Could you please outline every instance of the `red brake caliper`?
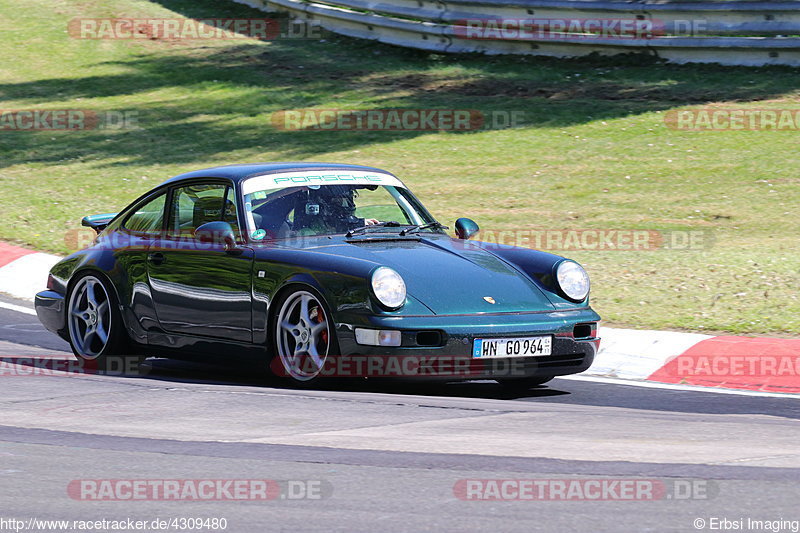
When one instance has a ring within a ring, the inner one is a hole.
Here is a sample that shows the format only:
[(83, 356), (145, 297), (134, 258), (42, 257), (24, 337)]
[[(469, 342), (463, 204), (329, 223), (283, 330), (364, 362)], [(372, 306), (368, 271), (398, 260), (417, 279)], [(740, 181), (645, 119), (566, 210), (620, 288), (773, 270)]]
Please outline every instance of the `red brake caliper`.
[[(317, 314), (316, 318), (318, 323), (321, 323), (325, 321), (325, 316), (323, 311), (321, 307), (317, 307)], [(328, 333), (327, 329), (321, 332), (320, 336), (327, 349), (328, 341)]]

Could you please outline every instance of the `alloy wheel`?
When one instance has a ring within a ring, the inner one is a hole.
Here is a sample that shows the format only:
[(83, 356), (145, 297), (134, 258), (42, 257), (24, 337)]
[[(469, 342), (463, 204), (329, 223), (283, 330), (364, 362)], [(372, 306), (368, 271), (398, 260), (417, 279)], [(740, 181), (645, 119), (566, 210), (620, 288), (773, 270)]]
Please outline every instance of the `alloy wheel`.
[(82, 358), (91, 360), (99, 357), (108, 344), (111, 331), (111, 305), (108, 293), (100, 280), (90, 275), (81, 279), (72, 290), (68, 306), (69, 311), (68, 318), (69, 335), (75, 350)]
[(318, 376), (323, 370), (330, 351), (331, 330), (329, 321), (322, 304), (315, 295), (303, 290), (292, 293), (283, 303), (276, 322), (277, 351), (284, 369), (289, 376), (299, 381), (308, 381)]

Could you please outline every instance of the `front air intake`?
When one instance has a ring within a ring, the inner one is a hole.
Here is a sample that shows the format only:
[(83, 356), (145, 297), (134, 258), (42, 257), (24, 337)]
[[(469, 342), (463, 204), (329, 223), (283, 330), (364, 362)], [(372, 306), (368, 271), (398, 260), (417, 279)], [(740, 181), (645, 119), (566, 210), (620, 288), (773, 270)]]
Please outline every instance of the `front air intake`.
[(433, 330), (435, 331), (421, 331), (417, 333), (416, 338), (416, 344), (419, 346), (433, 347), (437, 346), (441, 346), (442, 342), (442, 336), (441, 332)]
[(593, 331), (597, 330), (596, 329), (596, 323), (590, 323), (586, 324), (578, 324), (574, 326), (573, 333), (573, 337), (576, 339), (587, 338), (591, 338), (593, 335)]

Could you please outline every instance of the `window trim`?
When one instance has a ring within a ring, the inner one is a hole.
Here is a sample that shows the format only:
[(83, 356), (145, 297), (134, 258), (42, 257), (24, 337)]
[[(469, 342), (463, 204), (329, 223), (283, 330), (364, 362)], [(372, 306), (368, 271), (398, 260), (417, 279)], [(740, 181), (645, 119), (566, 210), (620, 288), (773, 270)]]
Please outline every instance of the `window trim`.
[(243, 239), (243, 235), (241, 221), (242, 219), (239, 210), (240, 202), (238, 192), (234, 184), (229, 184), (226, 190), (223, 203), (223, 212), (224, 214), (225, 202), (228, 198), (229, 193), (230, 194), (234, 203), (235, 211), (235, 221), (234, 234), (237, 244), (244, 244), (247, 242)]
[[(238, 237), (236, 235), (237, 244), (244, 244), (241, 238), (241, 230), (240, 219), (241, 221), (240, 205), (237, 188), (232, 180), (224, 178), (204, 177), (196, 177), (169, 184), (168, 193), (167, 204), (165, 209), (166, 213), (164, 219), (163, 231), (165, 239), (178, 240), (189, 238), (175, 233), (170, 223), (173, 212), (173, 199), (176, 191), (182, 188), (199, 185), (222, 185), (225, 189), (222, 200), (223, 210), (229, 189), (233, 191), (233, 194), (236, 199), (236, 214), (237, 224), (240, 229)], [(235, 235), (238, 233), (234, 230)]]
[[(160, 188), (148, 195), (132, 206), (125, 215), (119, 226), (119, 228), (131, 235), (142, 237), (158, 237), (160, 233), (163, 233), (164, 227), (166, 220), (165, 213), (168, 206), (168, 191)], [(165, 196), (165, 203), (161, 215), (162, 218), (160, 227), (152, 232), (148, 232), (133, 230), (127, 227), (130, 218), (135, 215), (138, 209), (156, 200), (161, 196)]]

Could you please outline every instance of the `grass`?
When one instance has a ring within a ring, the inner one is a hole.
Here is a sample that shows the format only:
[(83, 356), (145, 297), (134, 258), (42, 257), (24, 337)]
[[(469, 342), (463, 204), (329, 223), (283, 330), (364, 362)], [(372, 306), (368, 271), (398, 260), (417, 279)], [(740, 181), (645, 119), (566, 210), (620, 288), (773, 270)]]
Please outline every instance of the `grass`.
[[(114, 211), (171, 175), (208, 166), (247, 161), (309, 160), (359, 163), (387, 168), (400, 176), (439, 219), (451, 224), (457, 216), (469, 216), (487, 229), (596, 229), (703, 230), (710, 237), (705, 246), (693, 251), (563, 251), (583, 263), (594, 280), (593, 305), (609, 323), (634, 327), (780, 335), (800, 334), (800, 183), (796, 131), (678, 131), (664, 126), (666, 111), (688, 107), (797, 108), (800, 77), (796, 69), (666, 65), (642, 58), (564, 60), (526, 57), (448, 56), (332, 36), (317, 40), (103, 41), (71, 39), (65, 29), (74, 17), (264, 17), (263, 13), (223, 0), (110, 0), (103, 2), (55, 0), (19, 0), (0, 5), (0, 109), (85, 109), (139, 113), (137, 129), (72, 132), (0, 132), (0, 239), (62, 254), (70, 250), (70, 234), (84, 214)], [(272, 112), (297, 108), (342, 109), (433, 108), (523, 113), (516, 128), (458, 132), (277, 131), (270, 122)]]

